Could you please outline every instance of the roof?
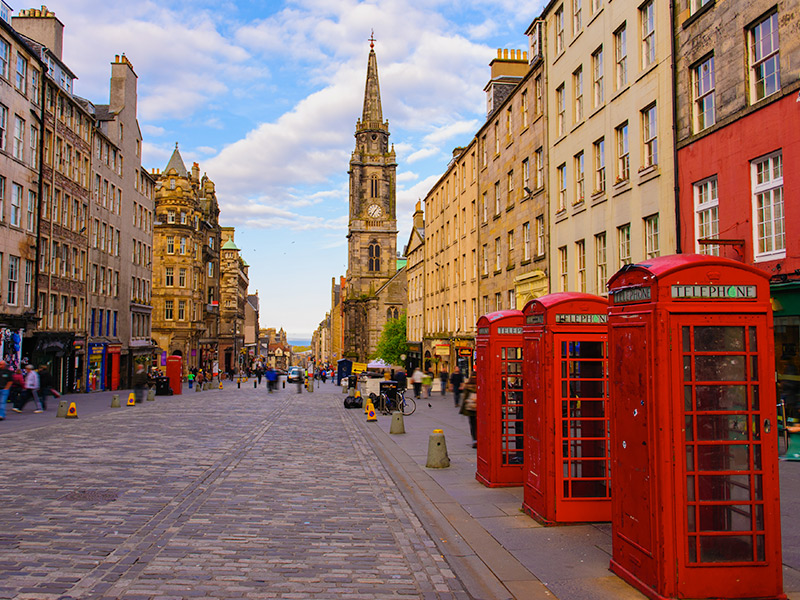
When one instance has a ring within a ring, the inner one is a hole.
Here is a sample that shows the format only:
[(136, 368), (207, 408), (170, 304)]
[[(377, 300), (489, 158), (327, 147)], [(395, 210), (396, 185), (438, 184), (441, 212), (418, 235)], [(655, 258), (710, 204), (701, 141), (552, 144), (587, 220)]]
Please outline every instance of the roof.
[(176, 143), (175, 149), (166, 167), (165, 167), (164, 171), (165, 175), (169, 170), (174, 169), (180, 177), (188, 177), (188, 172), (180, 154)]
[(221, 249), (224, 250), (236, 250), (238, 251), (239, 249), (233, 241), (232, 239), (227, 240)]

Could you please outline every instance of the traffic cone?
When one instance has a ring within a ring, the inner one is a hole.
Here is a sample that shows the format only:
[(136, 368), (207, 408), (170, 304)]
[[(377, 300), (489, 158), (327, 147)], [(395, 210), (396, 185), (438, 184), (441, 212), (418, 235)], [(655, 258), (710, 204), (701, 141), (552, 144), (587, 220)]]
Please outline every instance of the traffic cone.
[(221, 379), (220, 378), (219, 385), (219, 389), (222, 390), (223, 388), (223, 384)]
[(119, 398), (119, 394), (115, 394), (112, 396), (111, 407), (112, 408), (117, 408), (121, 406)]
[(371, 403), (368, 406), (367, 418), (367, 422), (376, 421), (377, 421), (377, 418), (374, 407)]
[(133, 392), (132, 391), (129, 395), (127, 402), (127, 406), (135, 406), (135, 396)]
[(70, 419), (78, 419), (76, 404), (75, 402), (71, 402), (67, 411), (65, 418)]

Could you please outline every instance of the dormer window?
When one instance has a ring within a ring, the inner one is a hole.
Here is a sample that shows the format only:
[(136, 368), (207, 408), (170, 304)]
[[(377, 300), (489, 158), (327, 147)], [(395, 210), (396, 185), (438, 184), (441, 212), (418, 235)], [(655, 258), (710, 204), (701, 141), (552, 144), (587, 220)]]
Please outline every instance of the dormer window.
[(170, 181), (170, 188), (171, 190), (175, 190), (176, 188), (176, 180), (173, 178), (171, 178)]

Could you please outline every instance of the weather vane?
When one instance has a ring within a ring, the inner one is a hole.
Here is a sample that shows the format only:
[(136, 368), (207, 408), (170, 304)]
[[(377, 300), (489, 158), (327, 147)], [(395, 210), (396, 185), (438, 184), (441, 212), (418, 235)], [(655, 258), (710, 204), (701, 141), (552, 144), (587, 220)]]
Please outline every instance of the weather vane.
[(371, 32), (371, 37), (369, 38), (370, 44), (371, 49), (374, 49), (374, 44), (375, 40), (374, 35), (374, 29), (372, 29)]

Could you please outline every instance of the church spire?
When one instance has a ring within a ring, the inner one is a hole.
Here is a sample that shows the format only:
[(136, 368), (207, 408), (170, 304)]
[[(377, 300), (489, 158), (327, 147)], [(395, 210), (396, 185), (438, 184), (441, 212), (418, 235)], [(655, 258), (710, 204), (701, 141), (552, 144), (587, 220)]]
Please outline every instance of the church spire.
[(370, 51), (368, 59), (368, 65), (364, 99), (363, 112), (361, 122), (365, 125), (370, 125), (373, 127), (380, 127), (383, 123), (376, 55), (374, 51), (374, 32), (370, 39)]

